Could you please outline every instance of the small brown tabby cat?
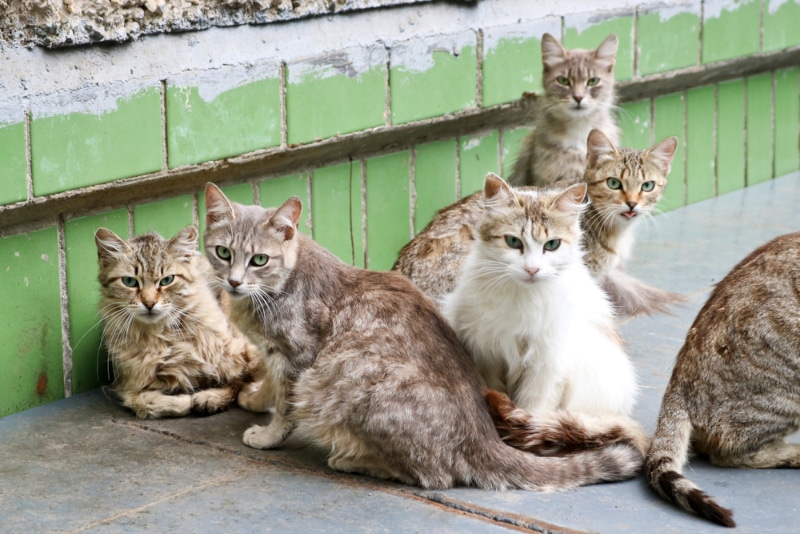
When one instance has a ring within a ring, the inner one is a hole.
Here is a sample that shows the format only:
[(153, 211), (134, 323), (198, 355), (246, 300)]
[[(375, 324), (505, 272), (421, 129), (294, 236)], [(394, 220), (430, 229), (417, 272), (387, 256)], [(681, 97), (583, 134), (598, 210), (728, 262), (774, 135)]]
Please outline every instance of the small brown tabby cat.
[(586, 144), (587, 136), (592, 129), (598, 129), (605, 133), (614, 144), (618, 143), (619, 131), (612, 113), (615, 104), (614, 87), (614, 68), (618, 42), (615, 34), (609, 35), (596, 50), (575, 49), (568, 51), (550, 34), (545, 33), (541, 40), (544, 91), (533, 119), (533, 130), (524, 141), (509, 182), (513, 185), (528, 185), (543, 186), (559, 180), (579, 181), (585, 170), (587, 149)]
[(731, 511), (721, 507), (709, 496), (681, 474), (690, 444), (695, 452), (709, 456), (712, 463), (719, 466), (755, 468), (800, 468), (800, 444), (786, 444), (784, 438), (800, 427), (800, 232), (779, 237), (754, 251), (734, 268), (716, 287), (695, 320), (679, 353), (663, 399), (653, 443), (648, 455), (646, 471), (649, 483), (658, 493), (681, 507), (725, 526), (735, 526)]
[(226, 409), (238, 399), (239, 405), (252, 411), (265, 411), (271, 399), (267, 390), (260, 387), (265, 371), (263, 356), (243, 335), (232, 327), (211, 288), (207, 261), (197, 253), (197, 229), (188, 227), (168, 241), (153, 232), (125, 241), (106, 228), (98, 229), (95, 236), (100, 267), (99, 280), (101, 287), (100, 311), (104, 322), (103, 338), (108, 350), (115, 375), (113, 388), (109, 393), (141, 418), (155, 418), (187, 415), (191, 413), (212, 414)]
[(584, 234), (585, 264), (609, 295), (618, 312), (624, 315), (635, 315), (667, 310), (669, 304), (683, 300), (682, 296), (647, 285), (624, 272), (624, 265), (630, 256), (634, 241), (634, 230), (641, 220), (651, 215), (664, 191), (677, 145), (677, 137), (668, 137), (647, 150), (637, 150), (629, 148), (618, 148), (600, 130), (592, 130), (588, 136), (586, 169), (583, 179), (588, 185), (588, 195), (591, 200), (580, 223)]
[(302, 210), (300, 199), (292, 197), (277, 209), (231, 203), (215, 185), (206, 186), (207, 226), (204, 244), (220, 285), (231, 297), (231, 317), (254, 342), (275, 347), (270, 357), (277, 384), (282, 388), (274, 417), (267, 426), (253, 426), (244, 433), (244, 443), (254, 448), (277, 448), (296, 427), (313, 443), (331, 452), (327, 463), (332, 469), (399, 481), (428, 488), (445, 488), (460, 484), (489, 488), (557, 489), (634, 476), (641, 462), (641, 436), (618, 432), (602, 422), (599, 427), (545, 427), (552, 435), (545, 436), (532, 424), (525, 429), (533, 434), (519, 439), (523, 444), (556, 443), (555, 449), (573, 450), (570, 443), (586, 441), (588, 449), (561, 457), (544, 458), (505, 445), (499, 437), (484, 399), (485, 386), (473, 363), (431, 301), (402, 276), (396, 273), (372, 272), (347, 265), (296, 229)]

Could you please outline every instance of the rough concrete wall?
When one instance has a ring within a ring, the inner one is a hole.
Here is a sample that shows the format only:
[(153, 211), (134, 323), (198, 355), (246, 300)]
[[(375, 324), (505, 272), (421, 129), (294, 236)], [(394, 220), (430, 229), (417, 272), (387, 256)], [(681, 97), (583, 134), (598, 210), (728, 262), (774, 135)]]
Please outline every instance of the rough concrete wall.
[(229, 26), (245, 24), (259, 24), (371, 8), (413, 3), (428, 2), (432, 0), (0, 0), (0, 12), (5, 14), (0, 23), (0, 42), (24, 46), (37, 45), (51, 48), (108, 41), (121, 43), (146, 34), (204, 29), (214, 26)]

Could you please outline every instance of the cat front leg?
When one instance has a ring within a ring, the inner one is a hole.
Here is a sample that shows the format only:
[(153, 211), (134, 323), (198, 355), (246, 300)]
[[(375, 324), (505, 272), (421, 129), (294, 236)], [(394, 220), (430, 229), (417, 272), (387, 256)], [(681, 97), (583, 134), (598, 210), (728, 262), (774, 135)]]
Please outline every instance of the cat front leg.
[(122, 404), (132, 410), (140, 419), (170, 417), (178, 417), (188, 415), (192, 408), (192, 396), (188, 394), (170, 395), (164, 393), (160, 391), (151, 391), (132, 392), (118, 392), (122, 400)]
[(199, 415), (210, 415), (227, 410), (236, 398), (237, 390), (232, 387), (225, 387), (221, 388), (212, 388), (199, 391), (191, 395), (191, 408), (193, 412)]
[(273, 384), (275, 388), (274, 393), (276, 401), (273, 417), (268, 425), (255, 425), (246, 430), (243, 436), (243, 443), (250, 447), (260, 449), (271, 449), (280, 446), (296, 426), (291, 416), (291, 398), (293, 391), (293, 380), (281, 365), (273, 365), (274, 376), (282, 376), (283, 380), (275, 380)]

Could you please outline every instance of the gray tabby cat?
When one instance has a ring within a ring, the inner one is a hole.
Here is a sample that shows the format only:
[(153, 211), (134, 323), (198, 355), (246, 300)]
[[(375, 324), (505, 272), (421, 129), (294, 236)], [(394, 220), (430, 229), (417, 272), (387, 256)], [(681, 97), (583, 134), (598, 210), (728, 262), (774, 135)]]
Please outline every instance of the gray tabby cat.
[[(300, 200), (293, 196), (277, 209), (231, 203), (214, 184), (206, 187), (207, 229), (205, 236), (206, 253), (216, 272), (217, 283), (231, 296), (231, 315), (239, 327), (258, 344), (272, 347), (270, 361), (280, 392), (274, 416), (267, 426), (255, 426), (244, 432), (245, 445), (265, 449), (278, 447), (296, 427), (313, 443), (331, 452), (327, 463), (332, 469), (399, 481), (428, 488), (445, 488), (460, 484), (489, 488), (517, 488), (550, 490), (634, 476), (642, 460), (640, 436), (619, 436), (619, 429), (598, 423), (590, 428), (566, 413), (544, 425), (527, 419), (520, 426), (522, 447), (545, 443), (544, 452), (568, 452), (576, 444), (578, 452), (548, 459), (507, 446), (500, 440), (484, 399), (485, 386), (473, 363), (431, 301), (400, 274), (368, 271), (346, 265), (296, 229), (302, 209)], [(512, 410), (499, 410), (498, 421), (514, 421)]]
[(784, 438), (800, 427), (800, 232), (782, 236), (757, 249), (735, 267), (716, 287), (695, 320), (679, 353), (663, 399), (654, 439), (647, 460), (646, 472), (649, 483), (662, 496), (686, 509), (725, 526), (735, 526), (731, 511), (721, 507), (709, 496), (682, 475), (689, 446), (696, 452), (709, 456), (713, 465), (754, 468), (800, 468), (800, 445), (786, 443)]
[(609, 35), (596, 50), (566, 50), (552, 35), (545, 33), (541, 40), (542, 53), (544, 93), (538, 102), (533, 121), (533, 130), (525, 140), (508, 183), (515, 185), (530, 185), (543, 186), (559, 180), (579, 181), (585, 170), (587, 149), (586, 144), (588, 134), (593, 128), (602, 131), (614, 144), (618, 144), (619, 131), (612, 113), (615, 105), (614, 86), (614, 68), (618, 42), (615, 34)]

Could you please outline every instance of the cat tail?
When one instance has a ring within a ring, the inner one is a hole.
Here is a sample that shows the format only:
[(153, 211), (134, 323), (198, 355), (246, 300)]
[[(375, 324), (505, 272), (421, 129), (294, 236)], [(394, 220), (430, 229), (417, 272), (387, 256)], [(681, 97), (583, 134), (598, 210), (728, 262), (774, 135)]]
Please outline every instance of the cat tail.
[(556, 410), (533, 414), (515, 405), (507, 395), (493, 390), (486, 390), (485, 397), (489, 411), (498, 432), (504, 442), (512, 447), (543, 456), (559, 456), (592, 449), (598, 449), (616, 443), (626, 444), (636, 449), (644, 457), (650, 444), (649, 438), (642, 427), (632, 419), (620, 416), (610, 416), (601, 418), (563, 410)]
[(682, 400), (668, 388), (664, 398), (652, 444), (646, 458), (645, 475), (649, 484), (658, 494), (687, 511), (695, 513), (718, 524), (728, 527), (736, 527), (732, 510), (719, 506), (714, 499), (682, 475), (683, 467), (687, 460), (692, 426), (687, 412), (682, 407)]
[(669, 306), (686, 300), (686, 296), (680, 294), (667, 291), (648, 285), (631, 276), (619, 268), (606, 273), (601, 280), (601, 285), (608, 295), (617, 312), (624, 316), (634, 316), (642, 314), (651, 314), (657, 312), (669, 313)]

